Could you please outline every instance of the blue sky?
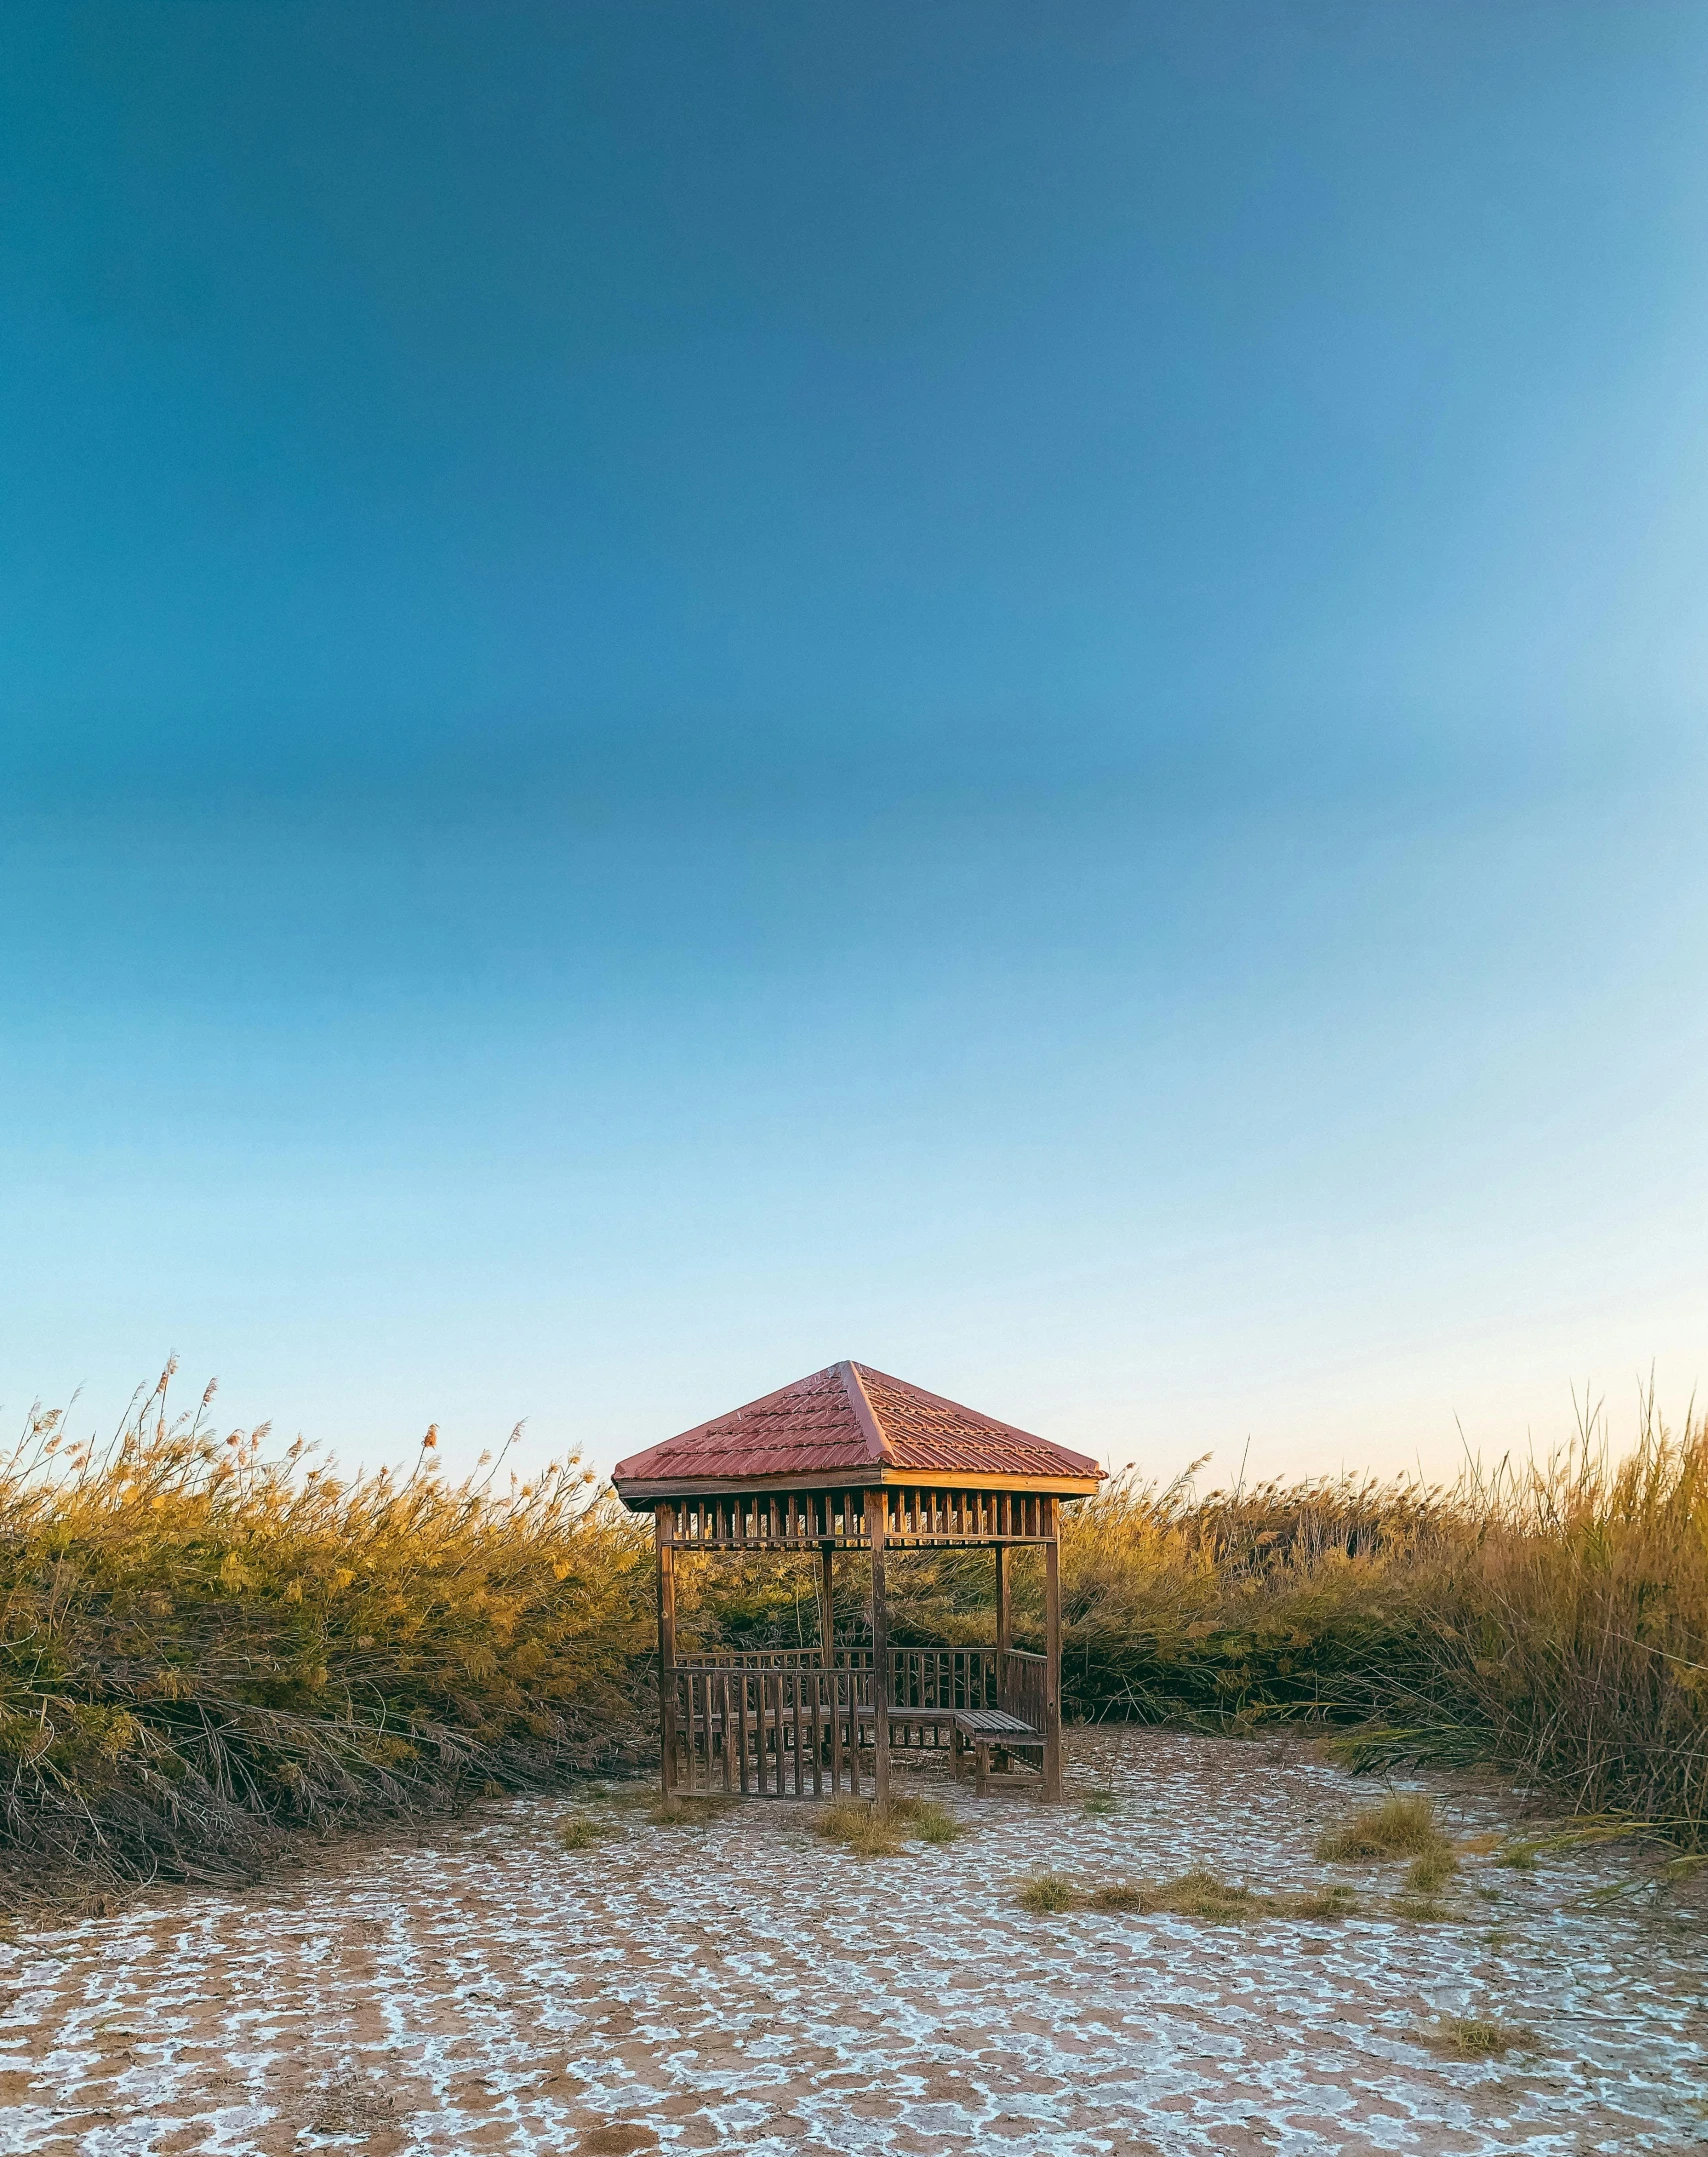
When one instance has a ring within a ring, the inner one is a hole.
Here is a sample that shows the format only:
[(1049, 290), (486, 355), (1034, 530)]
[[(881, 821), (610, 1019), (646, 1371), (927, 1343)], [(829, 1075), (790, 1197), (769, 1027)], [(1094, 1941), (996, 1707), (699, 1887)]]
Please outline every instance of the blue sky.
[(1623, 1405), (1649, 1362), (1676, 1407), (1706, 1374), (1708, 864), (1703, 726), (1708, 534), (1708, 17), (1695, 7), (364, 7), (12, 5), (0, 22), (0, 1393), (8, 1415), (79, 1386), (96, 1423), (173, 1348), (242, 1421), (269, 1415), (353, 1458), (400, 1457), (433, 1419), (457, 1461), (527, 1417), (529, 1455), (580, 1443), (598, 1463), (847, 1354), (1122, 1462), (1394, 1467), (1558, 1436), (1586, 1380)]

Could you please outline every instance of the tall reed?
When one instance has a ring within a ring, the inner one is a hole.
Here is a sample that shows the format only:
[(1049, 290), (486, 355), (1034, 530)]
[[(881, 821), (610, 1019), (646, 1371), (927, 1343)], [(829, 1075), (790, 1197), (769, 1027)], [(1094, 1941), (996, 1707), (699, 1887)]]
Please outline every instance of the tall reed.
[[(168, 1408), (170, 1369), (106, 1446), (69, 1445), (59, 1413), (37, 1413), (0, 1471), (0, 1869), (217, 1879), (248, 1871), (288, 1836), (450, 1807), (483, 1790), (534, 1787), (602, 1763), (649, 1759), (654, 1716), (651, 1524), (626, 1515), (575, 1460), (500, 1483), (496, 1467), (455, 1486), (435, 1472), (431, 1432), (411, 1473), (344, 1476), (265, 1432), (216, 1432), (209, 1394), (185, 1417)], [(1688, 1849), (1708, 1842), (1708, 1427), (1695, 1415), (1670, 1434), (1648, 1397), (1633, 1449), (1618, 1454), (1597, 1411), (1555, 1460), (1468, 1476), (1452, 1491), (1362, 1478), (1197, 1492), (1190, 1474), (1160, 1488), (1126, 1477), (1066, 1516), (1063, 1702), (1070, 1718), (1180, 1720), (1234, 1733), (1301, 1717), (1344, 1727), (1368, 1764), (1414, 1758), (1491, 1762), (1574, 1808), (1651, 1823)], [(818, 1638), (812, 1561), (750, 1557), (688, 1562), (679, 1581), (683, 1641), (805, 1647)], [(974, 1643), (990, 1639), (991, 1553), (947, 1550), (891, 1554), (892, 1642)], [(865, 1638), (865, 1565), (855, 1552), (838, 1558), (837, 1639)], [(1041, 1578), (1036, 1557), (1015, 1559), (1016, 1645), (1041, 1645)]]
[(162, 1869), (184, 1878), (225, 1878), (250, 1868), (283, 1834), (444, 1807), (481, 1788), (534, 1785), (639, 1741), (633, 1662), (648, 1646), (650, 1571), (645, 1537), (572, 1459), (527, 1482), (449, 1484), (435, 1472), (431, 1431), (413, 1473), (341, 1477), (292, 1448), (269, 1450), (266, 1431), (216, 1433), (209, 1422), (212, 1388), (185, 1417), (169, 1409), (170, 1368), (106, 1447), (67, 1444), (60, 1412), (37, 1412), (0, 1471), (0, 1854), (36, 1869), (69, 1866), (127, 1879)]
[[(1370, 1766), (1410, 1759), (1494, 1764), (1571, 1808), (1650, 1822), (1688, 1848), (1708, 1841), (1708, 1426), (1693, 1414), (1675, 1437), (1660, 1419), (1651, 1394), (1644, 1398), (1635, 1445), (1621, 1455), (1599, 1409), (1586, 1415), (1572, 1444), (1551, 1460), (1468, 1472), (1452, 1490), (1359, 1477), (1197, 1492), (1190, 1472), (1165, 1487), (1126, 1477), (1064, 1515), (1064, 1703), (1071, 1718), (1182, 1721), (1234, 1733), (1302, 1717), (1360, 1732), (1351, 1755)], [(797, 1646), (817, 1638), (810, 1561), (745, 1560), (707, 1566), (685, 1586), (687, 1624), (730, 1645)], [(992, 1558), (983, 1551), (891, 1553), (891, 1641), (971, 1644), (991, 1638)], [(1016, 1645), (1042, 1646), (1041, 1571), (1034, 1557), (1015, 1559)], [(838, 1638), (865, 1638), (863, 1566), (839, 1560)]]
[(1602, 1410), (1585, 1413), (1573, 1444), (1546, 1464), (1504, 1468), (1471, 1486), (1479, 1525), (1447, 1579), (1431, 1626), (1428, 1682), (1414, 1691), (1390, 1687), (1393, 1714), (1523, 1773), (1578, 1811), (1621, 1814), (1660, 1824), (1689, 1848), (1708, 1842), (1708, 1422), (1693, 1413), (1675, 1435), (1657, 1412), (1652, 1386), (1642, 1399), (1637, 1444), (1622, 1457), (1613, 1449)]

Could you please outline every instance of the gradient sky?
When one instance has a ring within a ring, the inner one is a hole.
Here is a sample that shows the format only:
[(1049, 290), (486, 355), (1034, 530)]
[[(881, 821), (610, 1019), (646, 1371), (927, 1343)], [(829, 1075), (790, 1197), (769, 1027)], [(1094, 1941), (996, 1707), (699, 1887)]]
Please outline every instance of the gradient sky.
[(1649, 1363), (1675, 1409), (1708, 1371), (1708, 764), (1708, 12), (1697, 5), (664, 5), (11, 5), (0, 43), (0, 1413), (82, 1386), (92, 1426), (173, 1350), (226, 1404), (364, 1459), (404, 1456), (432, 1419), (458, 1462), (527, 1417), (526, 1458), (578, 1442), (599, 1463), (848, 1354), (1110, 1458), (1166, 1471), (1211, 1448), (1221, 1469), (1430, 1468), (1566, 1430), (1574, 1380), (1627, 1405)]

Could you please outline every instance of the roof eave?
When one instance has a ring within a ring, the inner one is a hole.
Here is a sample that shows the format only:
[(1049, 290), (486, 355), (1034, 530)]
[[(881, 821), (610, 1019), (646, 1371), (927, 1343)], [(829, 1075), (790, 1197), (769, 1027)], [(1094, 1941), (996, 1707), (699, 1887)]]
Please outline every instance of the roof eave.
[(614, 1478), (613, 1486), (622, 1502), (633, 1510), (647, 1510), (660, 1501), (679, 1497), (733, 1495), (742, 1493), (864, 1489), (880, 1487), (943, 1488), (1035, 1493), (1074, 1499), (1094, 1495), (1105, 1478), (1104, 1472), (1025, 1475), (987, 1473), (968, 1470), (906, 1470), (871, 1464), (832, 1471), (724, 1476), (675, 1476), (663, 1478)]

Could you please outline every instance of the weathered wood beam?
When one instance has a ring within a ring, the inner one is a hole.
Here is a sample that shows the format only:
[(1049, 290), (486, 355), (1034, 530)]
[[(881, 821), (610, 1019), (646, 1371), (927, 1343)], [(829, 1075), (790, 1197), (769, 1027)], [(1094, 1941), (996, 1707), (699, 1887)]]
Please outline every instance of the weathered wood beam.
[(675, 1577), (675, 1506), (662, 1503), (657, 1510), (655, 1529), (657, 1564), (659, 1685), (660, 1692), (661, 1788), (667, 1797), (673, 1790), (676, 1776)]
[(1057, 1508), (1054, 1499), (1043, 1500), (1050, 1536), (1045, 1545), (1045, 1640), (1044, 1795), (1047, 1802), (1060, 1802), (1063, 1792), (1060, 1683), (1061, 1675), (1061, 1599)]
[(889, 1700), (890, 1690), (887, 1588), (885, 1561), (886, 1523), (886, 1502), (881, 1489), (867, 1494), (867, 1514), (871, 1559), (871, 1624), (873, 1659), (871, 1680), (874, 1732), (874, 1800), (880, 1808), (888, 1802), (890, 1758)]

